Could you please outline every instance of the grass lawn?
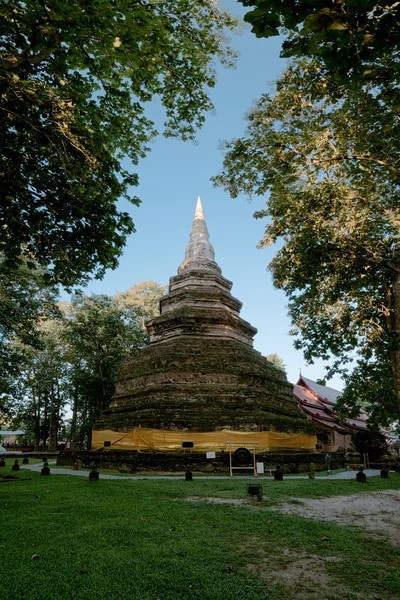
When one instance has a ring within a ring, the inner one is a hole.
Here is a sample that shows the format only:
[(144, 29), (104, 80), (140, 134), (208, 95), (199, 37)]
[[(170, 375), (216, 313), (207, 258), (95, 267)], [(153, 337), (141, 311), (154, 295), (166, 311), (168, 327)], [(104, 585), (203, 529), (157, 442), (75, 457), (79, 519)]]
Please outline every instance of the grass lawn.
[[(35, 472), (23, 471), (20, 475), (30, 480), (0, 483), (1, 526), (0, 531), (0, 600), (236, 600), (288, 600), (292, 598), (327, 600), (364, 600), (371, 599), (394, 600), (400, 598), (400, 549), (363, 534), (359, 529), (340, 526), (333, 522), (314, 521), (273, 511), (269, 507), (292, 499), (395, 489), (400, 489), (400, 478), (393, 475), (388, 479), (370, 478), (364, 487), (352, 480), (316, 481), (303, 480), (263, 481), (264, 501), (255, 505), (238, 505), (185, 501), (186, 497), (245, 498), (246, 482), (230, 480), (158, 481), (101, 480), (96, 484), (89, 484), (86, 478), (52, 475), (45, 479)], [(307, 557), (313, 570), (319, 557), (324, 560), (325, 580), (317, 579), (311, 588), (298, 577), (289, 583), (283, 577), (292, 556)], [(11, 466), (0, 469), (0, 474), (11, 474)]]
[[(10, 458), (12, 457), (9, 457), (5, 454), (1, 454), (1, 457), (4, 458), (7, 467), (11, 467), (11, 466), (15, 461), (16, 457)], [(29, 461), (29, 464), (33, 464), (44, 463), (43, 459), (35, 458), (28, 457)], [(17, 456), (20, 466), (23, 464), (23, 460), (24, 456)], [(48, 459), (51, 460), (55, 460), (53, 459)]]

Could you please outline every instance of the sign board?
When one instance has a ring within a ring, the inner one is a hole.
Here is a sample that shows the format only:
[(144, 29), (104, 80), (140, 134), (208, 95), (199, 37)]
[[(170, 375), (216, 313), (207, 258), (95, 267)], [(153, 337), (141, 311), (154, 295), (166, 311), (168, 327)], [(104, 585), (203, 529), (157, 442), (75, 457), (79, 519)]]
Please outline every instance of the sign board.
[(214, 452), (206, 452), (206, 458), (209, 459), (215, 459), (216, 457), (216, 453)]
[(257, 470), (257, 474), (264, 474), (264, 463), (262, 462), (257, 462), (256, 464)]

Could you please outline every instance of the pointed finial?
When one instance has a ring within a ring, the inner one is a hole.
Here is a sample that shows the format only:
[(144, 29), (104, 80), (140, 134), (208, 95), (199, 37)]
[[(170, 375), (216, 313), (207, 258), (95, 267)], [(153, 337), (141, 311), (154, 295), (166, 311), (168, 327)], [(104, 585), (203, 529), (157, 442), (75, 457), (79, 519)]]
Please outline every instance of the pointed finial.
[(182, 271), (195, 261), (196, 262), (200, 262), (204, 265), (208, 263), (209, 265), (213, 264), (213, 268), (218, 267), (215, 264), (214, 248), (209, 241), (209, 235), (204, 216), (204, 214), (200, 196), (198, 196), (193, 223), (190, 235), (190, 239), (186, 249), (184, 262), (179, 267), (178, 272)]
[(198, 196), (197, 199), (197, 201), (195, 213), (195, 218), (198, 217), (204, 219), (204, 214), (200, 196)]

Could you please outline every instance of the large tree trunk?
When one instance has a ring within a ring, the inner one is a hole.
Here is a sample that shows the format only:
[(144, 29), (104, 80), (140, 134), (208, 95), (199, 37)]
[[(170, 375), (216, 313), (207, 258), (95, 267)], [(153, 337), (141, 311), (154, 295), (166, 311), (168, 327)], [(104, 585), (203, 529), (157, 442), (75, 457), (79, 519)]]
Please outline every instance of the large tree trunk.
[(42, 441), (42, 450), (45, 451), (47, 450), (46, 445), (47, 440), (49, 437), (49, 395), (47, 389), (44, 393), (43, 411), (43, 415), (41, 431)]
[(99, 375), (101, 379), (102, 393), (102, 404), (101, 409), (105, 408), (105, 401), (106, 391), (104, 381), (102, 365), (101, 359), (100, 359), (98, 364), (99, 370)]
[(49, 436), (49, 448), (48, 448), (50, 452), (55, 452), (57, 448), (57, 440), (58, 418), (58, 412), (55, 400), (54, 385), (54, 381), (52, 381), (51, 388), (50, 403), (50, 407), (49, 411), (50, 413)]
[(77, 431), (77, 425), (78, 403), (78, 394), (76, 389), (74, 389), (73, 400), (72, 412), (71, 429), (71, 442), (72, 450), (76, 449), (75, 448)]
[(400, 274), (398, 274), (393, 283), (393, 294), (392, 317), (392, 322), (393, 326), (391, 343), (392, 345), (390, 353), (394, 378), (395, 388), (397, 399), (399, 415), (400, 417)]
[(34, 451), (38, 452), (40, 449), (40, 393), (39, 391), (36, 401), (34, 401), (35, 410), (34, 419)]

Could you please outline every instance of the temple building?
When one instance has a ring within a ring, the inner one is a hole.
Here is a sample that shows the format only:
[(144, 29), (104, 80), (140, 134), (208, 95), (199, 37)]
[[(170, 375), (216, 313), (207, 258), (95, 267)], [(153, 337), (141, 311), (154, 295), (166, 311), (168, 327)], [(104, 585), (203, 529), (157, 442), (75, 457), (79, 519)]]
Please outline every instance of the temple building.
[[(350, 417), (340, 418), (336, 404), (342, 392), (330, 387), (321, 385), (301, 374), (293, 390), (294, 396), (298, 401), (300, 407), (317, 428), (318, 449), (323, 452), (348, 451), (352, 446), (354, 434), (360, 432), (366, 433), (368, 429), (368, 414), (361, 409), (356, 417)], [(396, 440), (396, 435), (384, 428), (380, 428), (381, 435), (385, 438), (388, 445), (392, 445)]]
[(366, 431), (367, 427), (367, 414), (361, 410), (357, 418), (347, 419), (341, 420), (335, 408), (336, 402), (343, 392), (318, 384), (312, 380), (300, 375), (299, 379), (294, 387), (294, 396), (299, 402), (299, 406), (315, 424), (319, 433), (318, 438), (319, 446), (322, 451), (336, 451), (340, 450), (345, 451), (349, 450), (352, 442), (352, 435), (357, 431)]
[(200, 452), (225, 449), (228, 443), (257, 444), (257, 450), (314, 450), (316, 445), (315, 426), (299, 408), (292, 387), (273, 365), (251, 346), (257, 330), (240, 316), (241, 302), (231, 295), (232, 283), (223, 276), (215, 258), (213, 247), (210, 242), (201, 202), (199, 197), (197, 204), (191, 233), (184, 260), (178, 268), (178, 274), (170, 279), (168, 293), (160, 299), (160, 315), (146, 325), (149, 336), (149, 346), (139, 352), (121, 368), (114, 398), (111, 404), (103, 413), (93, 432), (92, 441), (93, 449), (105, 448), (167, 451), (181, 448), (183, 444), (191, 444), (194, 451)]

